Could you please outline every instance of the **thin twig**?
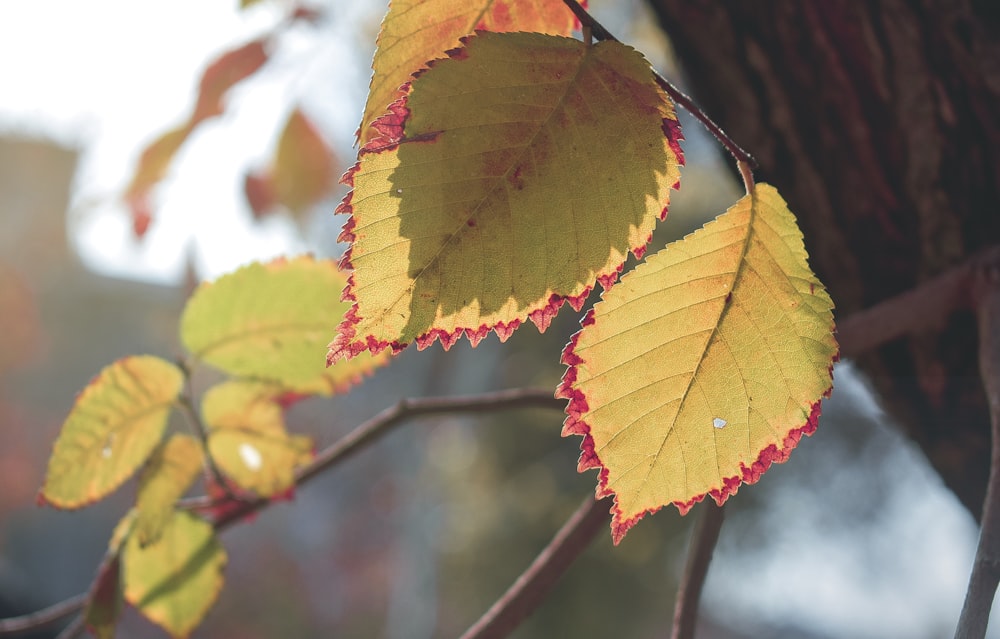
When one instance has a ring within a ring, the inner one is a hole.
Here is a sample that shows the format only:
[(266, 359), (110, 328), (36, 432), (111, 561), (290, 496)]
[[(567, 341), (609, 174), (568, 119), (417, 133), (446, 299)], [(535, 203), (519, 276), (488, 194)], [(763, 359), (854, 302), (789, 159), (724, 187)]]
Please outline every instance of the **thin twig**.
[(724, 506), (718, 506), (709, 502), (702, 505), (702, 514), (692, 530), (691, 547), (688, 553), (688, 560), (678, 589), (674, 612), (672, 639), (693, 639), (698, 615), (699, 601), (709, 567), (724, 519)]
[[(296, 474), (295, 485), (300, 487), (319, 474), (356, 453), (385, 434), (394, 426), (404, 421), (422, 416), (472, 412), (490, 412), (531, 407), (561, 410), (565, 408), (565, 401), (555, 399), (550, 389), (514, 389), (461, 397), (434, 397), (411, 399), (404, 399), (360, 425), (344, 437), (318, 454), (312, 462), (299, 470)], [(216, 529), (221, 530), (270, 504), (269, 499), (257, 499), (245, 502), (221, 516), (213, 523)]]
[(462, 639), (500, 639), (516, 629), (524, 618), (531, 614), (544, 599), (551, 588), (581, 553), (587, 549), (599, 531), (605, 527), (609, 517), (610, 498), (595, 502), (594, 497), (587, 497), (580, 506), (560, 529), (551, 541), (499, 600), (471, 627), (462, 635)]
[[(659, 86), (679, 105), (694, 116), (708, 131), (712, 133), (734, 158), (739, 162), (745, 162), (752, 168), (756, 168), (758, 164), (751, 154), (743, 149), (688, 96), (660, 74), (653, 69), (655, 79)], [(564, 4), (571, 10), (583, 26), (591, 29), (594, 38), (601, 41), (621, 42), (604, 27), (585, 9), (575, 0), (563, 0)]]
[(187, 418), (204, 448), (205, 453), (204, 457), (206, 473), (220, 488), (228, 499), (235, 501), (247, 501), (247, 499), (233, 492), (228, 481), (217, 465), (209, 449), (209, 432), (194, 406), (191, 399), (190, 381), (188, 391), (179, 398), (177, 403), (182, 412)]
[(83, 634), (86, 629), (86, 625), (84, 617), (82, 615), (78, 616), (57, 635), (55, 639), (75, 639)]
[[(351, 456), (390, 431), (392, 427), (408, 420), (424, 416), (474, 412), (483, 413), (523, 408), (564, 409), (566, 401), (555, 399), (550, 389), (532, 389), (528, 388), (499, 391), (460, 397), (432, 397), (403, 400), (360, 425), (343, 438), (317, 454), (315, 459), (296, 474), (296, 486), (301, 486), (317, 475)], [(86, 605), (88, 593), (84, 593), (25, 616), (0, 620), (0, 635), (9, 635), (33, 629), (78, 612)], [(237, 506), (212, 522), (216, 530), (222, 530), (245, 517), (266, 507), (273, 502), (267, 499), (241, 500)], [(202, 506), (198, 497), (191, 504)], [(212, 500), (209, 505), (220, 503)]]
[(82, 593), (40, 610), (24, 615), (0, 620), (0, 635), (12, 636), (34, 630), (57, 621), (81, 610), (85, 604), (88, 594)]
[(973, 298), (976, 305), (978, 324), (980, 373), (987, 399), (992, 426), (991, 468), (982, 515), (980, 537), (966, 596), (956, 633), (956, 639), (980, 639), (985, 636), (992, 604), (1000, 579), (1000, 260), (984, 261), (977, 270), (973, 288)]

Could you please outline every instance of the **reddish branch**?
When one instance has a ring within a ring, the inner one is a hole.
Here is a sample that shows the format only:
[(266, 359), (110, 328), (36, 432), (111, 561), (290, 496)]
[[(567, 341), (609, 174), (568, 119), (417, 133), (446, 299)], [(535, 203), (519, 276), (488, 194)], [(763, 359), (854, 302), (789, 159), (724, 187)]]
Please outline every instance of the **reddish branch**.
[(609, 519), (610, 497), (596, 502), (593, 497), (587, 497), (580, 506), (560, 529), (551, 541), (505, 593), (481, 618), (462, 635), (461, 639), (499, 639), (506, 636), (520, 625), (524, 618), (531, 614), (545, 598), (555, 583), (576, 559), (591, 543), (599, 531), (605, 528)]
[(980, 373), (987, 399), (992, 427), (991, 467), (982, 516), (980, 537), (964, 605), (956, 632), (956, 639), (979, 639), (985, 636), (991, 607), (1000, 579), (1000, 259), (994, 254), (992, 259), (985, 259), (976, 270), (972, 288), (972, 296), (976, 306), (978, 324)]

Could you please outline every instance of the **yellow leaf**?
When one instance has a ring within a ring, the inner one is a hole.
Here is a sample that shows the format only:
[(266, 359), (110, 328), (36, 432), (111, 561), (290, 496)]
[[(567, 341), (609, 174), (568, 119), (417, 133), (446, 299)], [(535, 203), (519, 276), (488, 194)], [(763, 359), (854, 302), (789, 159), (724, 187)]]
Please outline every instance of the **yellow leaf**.
[(815, 430), (822, 398), (830, 393), (832, 366), (839, 351), (833, 334), (832, 301), (810, 268), (795, 219), (774, 187), (762, 184), (714, 221), (651, 257), (629, 274), (590, 312), (564, 353), (563, 361), (570, 366), (557, 395), (570, 399), (563, 434), (584, 435), (579, 469), (600, 468), (598, 496), (615, 495), (612, 528), (615, 544), (640, 517), (672, 502), (683, 513), (708, 493), (720, 504), (744, 482), (753, 484), (772, 463), (784, 461), (802, 436)]
[(59, 508), (78, 508), (99, 500), (116, 489), (141, 466), (161, 439), (172, 407), (181, 390), (184, 380), (183, 372), (174, 364), (153, 356), (132, 356), (120, 360), (105, 368), (79, 395), (55, 443), (40, 498)]
[(398, 350), (415, 340), (421, 348), (440, 338), (446, 348), (464, 332), (474, 344), (494, 329), (503, 340), (527, 318), (544, 330), (565, 300), (578, 309), (598, 280), (607, 289), (614, 281), (629, 252), (642, 254), (657, 220), (665, 215), (670, 191), (679, 178), (679, 132), (671, 103), (655, 82), (649, 64), (635, 51), (615, 41), (589, 46), (572, 39), (528, 33), (481, 33), (416, 79), (409, 94), (378, 122), (386, 137), (373, 140), (360, 151), (359, 164), (347, 175), (354, 188), (338, 211), (352, 214), (340, 238), (352, 242), (342, 265), (354, 269), (344, 296), (356, 302), (331, 345), (330, 361), (388, 347)]
[(223, 584), (223, 572), (226, 562), (226, 554), (210, 524), (187, 512), (175, 512), (158, 543), (143, 547), (135, 534), (128, 537), (122, 552), (122, 570), (125, 600), (146, 617), (163, 628), (173, 637), (187, 637), (201, 621), (214, 602)]
[(339, 299), (346, 280), (333, 261), (302, 256), (290, 260), (279, 259), (266, 264), (252, 264), (199, 287), (187, 304), (181, 320), (181, 341), (197, 358), (232, 375), (274, 381), (290, 392), (329, 394), (342, 391), (385, 362), (387, 357), (371, 357), (326, 368), (323, 355), (332, 319), (344, 316), (351, 306)]
[(187, 490), (199, 474), (204, 462), (202, 445), (195, 437), (183, 434), (175, 434), (157, 448), (140, 476), (136, 507), (137, 517), (135, 533), (143, 546), (154, 543), (159, 539), (163, 529), (172, 516), (175, 503)]
[(359, 134), (362, 146), (378, 133), (369, 126), (401, 95), (400, 87), (430, 60), (443, 57), (446, 51), (460, 45), (460, 38), (476, 30), (541, 32), (556, 35), (571, 35), (575, 22), (573, 15), (560, 0), (392, 0), (381, 27), (372, 64), (373, 74)]
[(203, 419), (209, 430), (209, 451), (220, 470), (242, 487), (267, 498), (288, 490), (294, 486), (294, 468), (311, 460), (313, 446), (311, 440), (305, 437), (290, 437), (286, 431), (281, 406), (274, 401), (282, 392), (280, 387), (263, 383), (235, 380), (214, 386), (204, 395), (202, 407)]

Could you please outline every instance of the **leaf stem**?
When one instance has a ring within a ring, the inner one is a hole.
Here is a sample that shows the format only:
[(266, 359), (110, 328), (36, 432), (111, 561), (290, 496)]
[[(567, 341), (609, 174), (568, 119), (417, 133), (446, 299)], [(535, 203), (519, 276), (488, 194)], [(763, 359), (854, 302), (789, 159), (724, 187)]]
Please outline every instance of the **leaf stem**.
[(724, 519), (724, 507), (709, 503), (703, 503), (702, 512), (692, 531), (691, 542), (687, 563), (680, 582), (675, 605), (673, 626), (671, 639), (694, 639), (700, 598), (709, 567)]
[(599, 531), (605, 527), (609, 518), (609, 498), (600, 501), (588, 496), (531, 564), (477, 622), (462, 635), (461, 639), (501, 639), (518, 627), (525, 617), (531, 614), (545, 598), (556, 582), (583, 551), (587, 549)]
[[(688, 96), (654, 69), (654, 77), (658, 85), (679, 105), (694, 116), (723, 146), (738, 162), (745, 162), (751, 169), (759, 166), (751, 154), (743, 149)], [(589, 28), (596, 40), (621, 42), (604, 27), (584, 8), (575, 0), (563, 0), (564, 4), (572, 11), (584, 28)]]
[(955, 635), (956, 639), (980, 639), (985, 636), (992, 604), (1000, 579), (1000, 259), (983, 260), (976, 272), (972, 288), (978, 323), (980, 373), (988, 404), (992, 427), (991, 467), (981, 520), (980, 537), (964, 603)]
[(215, 462), (210, 451), (208, 441), (209, 433), (197, 412), (191, 399), (190, 376), (188, 389), (178, 400), (178, 405), (188, 420), (203, 446), (206, 473), (216, 482), (228, 499), (236, 501), (248, 501), (243, 497), (236, 494), (232, 491), (227, 480)]

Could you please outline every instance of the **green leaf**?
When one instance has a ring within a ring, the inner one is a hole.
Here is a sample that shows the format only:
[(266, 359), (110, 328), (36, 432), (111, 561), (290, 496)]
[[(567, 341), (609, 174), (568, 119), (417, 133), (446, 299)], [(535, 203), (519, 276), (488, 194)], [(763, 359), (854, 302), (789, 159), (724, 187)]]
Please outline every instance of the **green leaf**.
[(170, 410), (182, 389), (184, 374), (176, 365), (154, 356), (132, 356), (120, 360), (105, 368), (79, 395), (55, 443), (40, 498), (58, 508), (79, 508), (102, 498), (117, 488), (141, 466), (161, 439), (168, 420)]
[(802, 436), (815, 432), (822, 399), (831, 391), (831, 372), (837, 353), (830, 297), (810, 269), (796, 220), (774, 188), (762, 183), (722, 215), (693, 234), (665, 248), (631, 272), (594, 307), (564, 353), (563, 361), (570, 366), (556, 395), (570, 398), (563, 434), (584, 435), (579, 470), (599, 468), (598, 497), (614, 494), (612, 530), (615, 544), (640, 517), (673, 502), (683, 514), (708, 493), (720, 505), (744, 483), (755, 483), (771, 464), (785, 461)]
[(411, 91), (376, 124), (385, 136), (369, 141), (347, 179), (354, 188), (337, 211), (352, 214), (340, 238), (352, 244), (342, 264), (354, 270), (344, 297), (356, 302), (330, 347), (329, 360), (349, 359), (365, 350), (401, 349), (413, 340), (422, 348), (440, 338), (446, 348), (464, 333), (475, 344), (492, 329), (503, 339), (528, 318), (543, 331), (566, 300), (579, 309), (597, 281), (607, 288), (614, 282), (629, 252), (641, 255), (679, 177), (679, 130), (671, 103), (655, 81), (651, 67), (639, 53), (617, 42), (603, 42), (591, 47), (572, 39), (528, 33), (481, 33), (413, 80)]
[(386, 357), (365, 358), (356, 363), (326, 368), (323, 356), (332, 320), (343, 316), (351, 306), (339, 299), (346, 280), (333, 261), (303, 256), (289, 260), (281, 259), (265, 264), (252, 264), (199, 287), (189, 301), (181, 320), (181, 342), (199, 359), (232, 375), (276, 382), (292, 392), (328, 394), (342, 391), (387, 361)]
[(159, 539), (164, 527), (171, 519), (176, 501), (184, 494), (197, 477), (203, 466), (204, 458), (202, 445), (195, 437), (183, 434), (175, 434), (157, 448), (140, 476), (136, 508), (138, 513), (135, 532), (142, 546), (154, 543)]
[(163, 628), (173, 637), (186, 637), (199, 624), (213, 604), (223, 584), (223, 572), (226, 562), (226, 554), (210, 524), (187, 512), (175, 512), (165, 528), (158, 543), (143, 547), (140, 543), (137, 535), (130, 535), (125, 543), (122, 559), (125, 600), (146, 617)]
[(204, 396), (202, 406), (203, 419), (209, 430), (209, 451), (218, 468), (241, 487), (265, 497), (273, 496), (294, 487), (294, 469), (311, 460), (313, 445), (308, 437), (290, 436), (285, 430), (282, 407), (274, 401), (281, 392), (280, 388), (269, 384), (235, 380), (212, 387)]

